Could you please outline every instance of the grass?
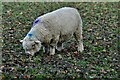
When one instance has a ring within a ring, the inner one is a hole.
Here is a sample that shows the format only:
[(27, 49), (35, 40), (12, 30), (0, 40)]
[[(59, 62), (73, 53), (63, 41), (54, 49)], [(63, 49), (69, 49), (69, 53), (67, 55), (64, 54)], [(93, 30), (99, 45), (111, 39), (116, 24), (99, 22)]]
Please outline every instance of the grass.
[[(35, 2), (33, 3), (29, 2), (25, 3), (14, 2), (8, 3), (2, 2), (3, 7), (2, 16), (3, 26), (4, 24), (3, 33), (3, 38), (4, 44), (3, 42), (2, 57), (2, 64), (1, 68), (2, 72), (2, 78), (5, 79), (10, 79), (14, 78), (21, 79), (37, 78), (35, 79), (44, 78), (64, 78), (68, 79), (69, 78), (73, 79), (86, 78), (118, 78), (120, 77), (119, 72), (119, 66), (118, 61), (120, 56), (118, 54), (118, 50), (120, 47), (118, 46), (119, 42), (118, 41), (118, 3), (108, 3), (110, 2), (102, 3), (74, 3), (50, 3), (52, 2), (46, 3), (39, 3)], [(33, 57), (29, 57), (25, 55), (24, 51), (20, 42), (18, 41), (25, 37), (27, 33), (30, 29), (34, 20), (39, 16), (51, 11), (52, 11), (65, 6), (73, 7), (77, 9), (78, 9), (79, 12), (83, 20), (83, 37), (84, 45), (85, 49), (83, 53), (75, 53), (77, 49), (76, 48), (76, 42), (73, 38), (69, 41), (65, 42), (64, 46), (65, 48), (62, 52), (58, 52), (56, 55), (52, 56), (47, 55), (42, 53), (42, 49), (39, 54)], [(58, 54), (62, 54), (62, 58), (59, 58)]]

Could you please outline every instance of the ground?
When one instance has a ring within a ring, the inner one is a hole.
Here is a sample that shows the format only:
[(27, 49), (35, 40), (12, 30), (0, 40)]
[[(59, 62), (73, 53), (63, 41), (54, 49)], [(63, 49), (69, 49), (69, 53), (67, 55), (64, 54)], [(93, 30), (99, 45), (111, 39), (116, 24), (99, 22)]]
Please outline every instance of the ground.
[[(120, 77), (119, 70), (120, 65), (118, 64), (119, 56), (118, 51), (120, 47), (118, 44), (120, 44), (119, 40), (118, 32), (119, 34), (118, 23), (118, 3), (110, 3), (106, 2), (102, 3), (64, 3), (40, 3), (36, 2), (32, 3), (28, 2), (24, 3), (15, 2), (9, 3), (5, 2), (7, 3), (2, 3), (2, 9), (3, 7), (2, 16), (2, 24), (4, 25), (3, 29), (3, 33), (2, 60), (2, 64), (0, 69), (2, 70), (2, 78), (5, 79), (13, 79), (11, 78), (24, 79), (32, 78), (34, 79), (53, 78), (57, 78), (61, 79), (64, 78), (68, 79), (69, 78), (73, 79), (78, 78), (87, 78), (85, 79), (92, 78), (114, 78), (118, 79)], [(44, 54), (42, 49), (40, 50), (40, 54), (38, 54), (32, 57), (30, 56), (25, 55), (25, 53), (20, 42), (19, 41), (23, 39), (32, 26), (34, 20), (39, 16), (51, 11), (52, 11), (65, 6), (73, 7), (77, 9), (78, 9), (83, 21), (83, 38), (84, 46), (85, 50), (81, 53), (77, 52), (76, 42), (74, 38), (72, 38), (68, 41), (64, 43), (64, 45), (65, 49), (60, 52), (58, 52), (53, 56), (49, 56), (48, 54)]]

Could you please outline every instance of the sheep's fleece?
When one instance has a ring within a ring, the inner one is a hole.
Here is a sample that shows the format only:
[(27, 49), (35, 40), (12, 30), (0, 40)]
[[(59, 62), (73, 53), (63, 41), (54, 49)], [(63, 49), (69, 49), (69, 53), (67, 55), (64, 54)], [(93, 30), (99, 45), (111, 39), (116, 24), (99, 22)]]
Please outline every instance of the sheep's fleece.
[(73, 36), (74, 36), (78, 44), (77, 47), (78, 45), (78, 51), (82, 52), (84, 49), (82, 39), (82, 20), (77, 9), (69, 7), (65, 7), (58, 9), (49, 13), (43, 15), (39, 17), (35, 20), (31, 29), (23, 40), (21, 40), (23, 47), (26, 53), (33, 55), (40, 50), (41, 46), (43, 46), (45, 52), (47, 52), (51, 54), (49, 55), (54, 55), (55, 53), (55, 49), (59, 50), (59, 52), (62, 48), (63, 50), (63, 42), (67, 41), (68, 40)]

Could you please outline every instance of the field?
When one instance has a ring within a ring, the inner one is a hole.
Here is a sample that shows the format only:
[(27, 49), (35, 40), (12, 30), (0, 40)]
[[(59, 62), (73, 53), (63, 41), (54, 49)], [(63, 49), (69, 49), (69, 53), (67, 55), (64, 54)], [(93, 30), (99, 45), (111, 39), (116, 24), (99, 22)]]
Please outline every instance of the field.
[[(2, 72), (2, 78), (7, 80), (15, 78), (20, 79), (38, 79), (49, 78), (62, 79), (62, 78), (66, 79), (91, 78), (114, 78), (118, 79), (120, 76), (119, 69), (120, 65), (118, 63), (120, 55), (118, 54), (120, 47), (118, 44), (120, 44), (119, 40), (118, 32), (119, 34), (118, 23), (118, 3), (107, 3), (109, 2), (103, 3), (78, 3), (80, 2), (72, 3), (73, 2), (68, 3), (62, 2), (64, 3), (54, 3), (50, 2), (48, 3), (44, 2), (38, 3), (39, 2), (32, 3), (28, 2), (24, 3), (14, 2), (9, 3), (5, 2), (7, 3), (2, 3), (2, 9), (3, 7), (2, 16), (2, 22), (4, 26), (3, 29), (3, 34), (2, 32), (3, 37), (2, 56), (2, 64), (1, 68)], [(72, 38), (68, 41), (64, 43), (64, 45), (65, 49), (63, 51), (59, 52), (53, 56), (49, 56), (48, 54), (43, 54), (43, 50), (41, 48), (40, 53), (41, 54), (36, 54), (36, 55), (32, 57), (30, 56), (26, 56), (21, 44), (21, 43), (18, 41), (23, 39), (32, 26), (34, 20), (39, 16), (57, 9), (63, 7), (66, 6), (73, 7), (77, 9), (78, 9), (83, 21), (83, 36), (84, 48), (85, 48), (84, 52), (80, 53), (77, 52), (76, 46), (76, 42), (74, 38)]]

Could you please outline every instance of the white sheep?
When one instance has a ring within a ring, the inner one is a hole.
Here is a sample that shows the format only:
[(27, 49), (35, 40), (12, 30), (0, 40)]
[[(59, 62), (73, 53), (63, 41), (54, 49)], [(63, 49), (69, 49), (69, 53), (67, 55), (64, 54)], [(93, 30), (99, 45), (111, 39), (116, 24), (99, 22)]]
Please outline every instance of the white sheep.
[[(26, 53), (33, 55), (40, 50), (41, 46), (43, 45), (44, 47), (49, 49), (50, 47), (50, 55), (54, 55), (55, 53), (55, 49), (59, 50), (60, 51), (63, 47), (63, 42), (67, 41), (68, 40), (73, 36), (74, 36), (78, 44), (78, 51), (82, 52), (84, 50), (82, 38), (82, 20), (77, 9), (69, 7), (64, 7), (43, 15), (39, 17), (35, 20), (31, 29), (28, 33), (26, 37), (22, 40), (21, 40), (23, 47), (24, 48)], [(47, 51), (47, 49), (44, 50)]]

